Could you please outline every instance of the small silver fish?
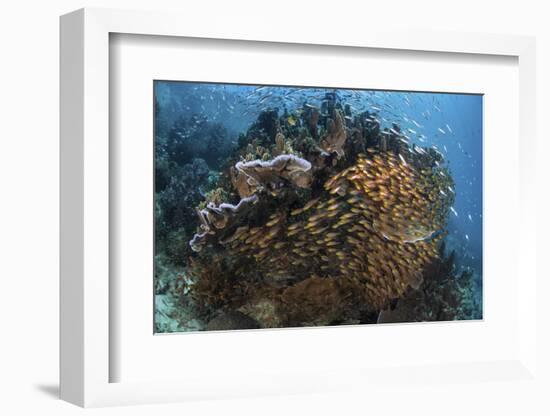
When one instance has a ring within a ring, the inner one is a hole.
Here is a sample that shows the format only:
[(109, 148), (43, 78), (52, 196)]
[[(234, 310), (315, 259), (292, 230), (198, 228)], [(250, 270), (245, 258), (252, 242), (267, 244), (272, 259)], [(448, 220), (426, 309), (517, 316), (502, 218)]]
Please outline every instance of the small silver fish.
[(267, 94), (258, 101), (261, 103), (263, 103), (264, 102), (271, 97), (272, 94), (270, 93), (268, 94)]
[(396, 135), (399, 136), (400, 134), (401, 133), (392, 128), (390, 128), (390, 132), (391, 132)]
[(403, 165), (407, 166), (407, 164), (405, 160), (401, 154), (398, 155), (403, 164)]

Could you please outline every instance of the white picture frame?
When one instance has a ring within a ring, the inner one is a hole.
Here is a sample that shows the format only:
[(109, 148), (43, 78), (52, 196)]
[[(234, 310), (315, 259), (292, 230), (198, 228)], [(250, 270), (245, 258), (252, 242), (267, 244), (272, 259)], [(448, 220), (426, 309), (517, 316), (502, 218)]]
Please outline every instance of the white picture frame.
[(522, 278), (517, 293), (519, 327), (517, 353), (505, 360), (464, 363), (442, 363), (438, 366), (418, 364), (414, 378), (428, 381), (441, 372), (446, 378), (477, 382), (487, 377), (523, 380), (536, 377), (536, 246), (535, 188), (531, 178), (535, 176), (536, 142), (535, 127), (535, 43), (533, 38), (516, 36), (458, 33), (437, 33), (375, 28), (350, 28), (335, 33), (313, 28), (307, 31), (291, 27), (281, 31), (278, 25), (265, 22), (260, 26), (241, 27), (238, 34), (229, 22), (206, 27), (200, 22), (176, 14), (98, 9), (83, 9), (61, 17), (61, 337), (60, 341), (61, 377), (61, 398), (83, 407), (179, 401), (197, 398), (250, 396), (268, 394), (319, 392), (372, 384), (377, 380), (402, 377), (406, 370), (386, 368), (370, 369), (368, 374), (361, 370), (333, 369), (320, 378), (318, 373), (271, 375), (260, 380), (238, 380), (232, 383), (222, 374), (217, 382), (205, 377), (178, 381), (163, 381), (136, 383), (110, 382), (110, 365), (115, 358), (109, 346), (110, 301), (109, 216), (110, 163), (109, 146), (109, 38), (112, 33), (281, 43), (309, 45), (331, 45), (335, 47), (374, 48), (460, 54), (502, 55), (517, 58), (519, 67), (519, 139), (523, 145), (519, 146), (520, 222), (518, 227), (516, 271), (522, 270)]

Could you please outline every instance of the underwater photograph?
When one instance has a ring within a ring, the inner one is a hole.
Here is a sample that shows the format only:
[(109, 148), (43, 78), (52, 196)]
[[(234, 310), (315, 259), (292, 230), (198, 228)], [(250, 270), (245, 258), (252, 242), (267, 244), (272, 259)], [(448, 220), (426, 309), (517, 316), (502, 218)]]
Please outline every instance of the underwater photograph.
[(155, 333), (470, 320), (482, 320), (482, 273), (483, 95), (471, 94), (210, 83), (154, 80), (154, 234), (155, 238), (154, 307)]

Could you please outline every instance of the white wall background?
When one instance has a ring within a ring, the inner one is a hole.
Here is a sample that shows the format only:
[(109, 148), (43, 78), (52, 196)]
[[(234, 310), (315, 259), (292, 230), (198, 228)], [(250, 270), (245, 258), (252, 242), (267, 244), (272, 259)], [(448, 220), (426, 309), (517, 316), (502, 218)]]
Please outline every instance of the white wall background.
[[(335, 31), (343, 25), (368, 25), (371, 19), (385, 19), (404, 26), (448, 30), (536, 35), (538, 54), (538, 132), (546, 137), (546, 120), (550, 111), (548, 96), (550, 92), (550, 14), (546, 9), (548, 1), (525, 0), (519, 1), (442, 0), (312, 1), (192, 1), (187, 5), (182, 0), (74, 0), (12, 0), (1, 3), (0, 15), (0, 176), (2, 195), (0, 206), (0, 372), (0, 415), (33, 414), (75, 415), (83, 410), (57, 400), (58, 366), (58, 49), (58, 16), (83, 6), (187, 11), (193, 17), (214, 25), (217, 19), (232, 19), (237, 29), (240, 22), (252, 19), (274, 19), (280, 22), (282, 31), (287, 25), (321, 25)], [(259, 414), (263, 415), (298, 414), (346, 415), (351, 414), (443, 414), (448, 415), (483, 414), (550, 414), (550, 406), (543, 390), (535, 391), (527, 384), (518, 386), (499, 383), (481, 387), (464, 384), (437, 386), (430, 390), (389, 388), (385, 394), (374, 397), (366, 390), (362, 396), (340, 393), (331, 395), (190, 403), (185, 404), (92, 410), (98, 415), (179, 414)], [(539, 254), (547, 255), (548, 245), (544, 237), (548, 232), (548, 184), (547, 161), (550, 147), (547, 140), (539, 150), (539, 172), (536, 178), (540, 192)], [(542, 341), (539, 357), (546, 375), (550, 374), (548, 363), (550, 318), (547, 302), (540, 303), (539, 337)], [(550, 293), (550, 284), (544, 280), (538, 288), (539, 293)]]

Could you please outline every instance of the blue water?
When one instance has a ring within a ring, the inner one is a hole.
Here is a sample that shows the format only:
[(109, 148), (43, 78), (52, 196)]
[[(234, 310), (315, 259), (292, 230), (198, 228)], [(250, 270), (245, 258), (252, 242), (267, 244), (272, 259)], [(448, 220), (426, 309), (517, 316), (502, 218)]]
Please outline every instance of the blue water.
[[(341, 103), (351, 105), (352, 113), (367, 111), (376, 112), (382, 127), (391, 127), (393, 122), (399, 125), (409, 141), (420, 146), (433, 147), (444, 155), (454, 180), (456, 197), (453, 211), (449, 214), (446, 244), (448, 249), (456, 250), (456, 269), (468, 268), (473, 269), (478, 298), (481, 298), (482, 253), (482, 183), (483, 139), (482, 135), (483, 99), (482, 95), (361, 90), (341, 90), (336, 92)], [(246, 85), (210, 84), (156, 81), (155, 86), (155, 99), (158, 107), (163, 109), (156, 127), (170, 126), (183, 114), (200, 114), (215, 122), (221, 123), (228, 132), (227, 140), (236, 146), (238, 134), (243, 133), (255, 121), (262, 110), (277, 108), (281, 114), (286, 109), (290, 111), (302, 107), (306, 103), (320, 108), (326, 93), (335, 89)]]

